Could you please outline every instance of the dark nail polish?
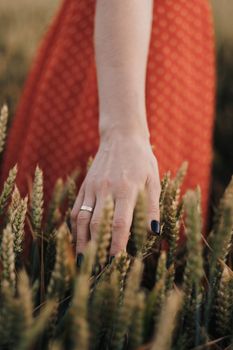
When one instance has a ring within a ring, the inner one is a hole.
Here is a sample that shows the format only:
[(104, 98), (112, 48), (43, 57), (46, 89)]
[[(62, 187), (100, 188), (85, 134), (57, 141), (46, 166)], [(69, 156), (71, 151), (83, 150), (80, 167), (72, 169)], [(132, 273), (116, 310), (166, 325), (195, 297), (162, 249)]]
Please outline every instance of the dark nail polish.
[(159, 221), (155, 220), (152, 220), (151, 223), (151, 229), (153, 232), (154, 233), (157, 235), (160, 235), (160, 225)]
[(77, 267), (80, 268), (82, 264), (84, 259), (84, 255), (81, 253), (80, 252), (77, 256), (76, 263)]
[(116, 256), (110, 256), (109, 259), (109, 264), (111, 264), (115, 257)]

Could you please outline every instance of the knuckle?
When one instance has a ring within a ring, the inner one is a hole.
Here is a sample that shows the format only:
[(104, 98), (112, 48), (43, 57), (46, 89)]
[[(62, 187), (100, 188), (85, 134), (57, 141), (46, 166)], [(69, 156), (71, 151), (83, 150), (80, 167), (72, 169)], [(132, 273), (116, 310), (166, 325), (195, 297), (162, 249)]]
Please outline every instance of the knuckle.
[(111, 254), (115, 255), (116, 254), (120, 252), (126, 248), (125, 246), (127, 245), (125, 243), (118, 240), (117, 240), (113, 242), (111, 248)]
[(123, 217), (120, 217), (115, 219), (114, 218), (112, 226), (113, 230), (124, 230), (128, 228), (128, 224), (127, 220)]
[(90, 229), (93, 231), (97, 231), (98, 227), (99, 229), (100, 223), (100, 219), (98, 218), (93, 218), (90, 223)]
[(155, 214), (159, 213), (159, 204), (157, 203), (151, 203), (149, 210), (149, 213), (152, 214), (157, 213)]
[(150, 186), (150, 190), (154, 191), (159, 194), (161, 193), (161, 183), (159, 179), (158, 179), (153, 175), (149, 176), (149, 177), (147, 181), (148, 181), (148, 185)]
[(88, 225), (90, 220), (85, 211), (80, 211), (77, 218), (77, 224), (84, 225)]
[(129, 189), (132, 185), (132, 184), (128, 177), (127, 176), (123, 176), (120, 182), (122, 188)]
[(102, 178), (96, 182), (96, 189), (99, 190), (107, 189), (111, 187), (112, 183), (112, 182), (109, 177), (104, 177)]
[(128, 180), (122, 180), (124, 181), (120, 181), (116, 186), (116, 194), (117, 198), (124, 198), (128, 197), (128, 196), (131, 191), (133, 187), (134, 186), (131, 186)]
[(81, 237), (78, 238), (78, 236), (76, 242), (78, 246), (82, 246), (86, 244), (86, 242), (87, 242), (85, 238)]

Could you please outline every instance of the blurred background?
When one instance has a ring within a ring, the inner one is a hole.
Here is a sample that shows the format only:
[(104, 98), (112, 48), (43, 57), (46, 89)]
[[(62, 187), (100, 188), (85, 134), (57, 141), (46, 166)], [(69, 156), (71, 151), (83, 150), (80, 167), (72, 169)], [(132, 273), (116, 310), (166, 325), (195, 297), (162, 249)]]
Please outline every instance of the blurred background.
[[(61, 1), (59, 0), (0, 0), (0, 103), (7, 102), (10, 110), (10, 115), (13, 116), (22, 88), (24, 82), (37, 46), (50, 21)], [(212, 0), (211, 2), (213, 9), (216, 37), (217, 80), (217, 93), (214, 138), (214, 145), (213, 179), (211, 187), (211, 210), (214, 210), (223, 191), (229, 181), (233, 171), (233, 62), (232, 58), (233, 52), (233, 27), (232, 23), (233, 13), (233, 1), (227, 0)]]

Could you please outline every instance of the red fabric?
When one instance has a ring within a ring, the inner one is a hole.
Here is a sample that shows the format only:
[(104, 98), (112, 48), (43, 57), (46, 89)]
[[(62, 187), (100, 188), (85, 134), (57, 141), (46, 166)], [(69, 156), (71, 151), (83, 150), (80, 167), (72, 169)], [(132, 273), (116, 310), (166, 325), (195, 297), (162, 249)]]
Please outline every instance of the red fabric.
[[(44, 172), (46, 204), (50, 197), (53, 185), (58, 176), (65, 178), (79, 164), (84, 171), (88, 156), (96, 154), (99, 142), (98, 127), (98, 101), (95, 59), (93, 43), (94, 16), (96, 0), (65, 0), (50, 25), (40, 45), (26, 83), (9, 133), (3, 161), (3, 170), (0, 182), (1, 186), (10, 168), (17, 162), (19, 166), (19, 172), (17, 176), (17, 183), (23, 195), (27, 190), (27, 177), (33, 175), (37, 162)], [(212, 18), (208, 2), (204, 0), (189, 1), (185, 0), (154, 0), (154, 7), (152, 32), (149, 52), (146, 83), (146, 99), (148, 123), (155, 154), (158, 159), (161, 178), (165, 171), (170, 170), (174, 173), (184, 160), (189, 160), (189, 169), (184, 188), (201, 185), (203, 211), (206, 218), (212, 156), (212, 138), (215, 80), (215, 62)]]

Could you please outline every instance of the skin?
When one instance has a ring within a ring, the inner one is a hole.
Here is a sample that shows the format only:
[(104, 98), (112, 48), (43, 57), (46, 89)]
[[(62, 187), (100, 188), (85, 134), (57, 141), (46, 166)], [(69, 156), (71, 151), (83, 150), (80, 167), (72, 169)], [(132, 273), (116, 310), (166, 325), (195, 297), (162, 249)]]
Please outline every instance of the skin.
[[(98, 0), (96, 6), (94, 37), (97, 77), (99, 98), (99, 124), (100, 144), (92, 164), (81, 186), (71, 213), (72, 232), (76, 243), (76, 254), (83, 252), (89, 239), (96, 239), (97, 234), (105, 199), (110, 194), (114, 201), (114, 211), (110, 255), (114, 255), (125, 249), (129, 237), (138, 191), (146, 188), (148, 203), (148, 229), (152, 219), (159, 220), (159, 207), (160, 183), (157, 159), (152, 151), (146, 113), (145, 94), (146, 69), (151, 31), (153, 4), (153, 0)], [(95, 208), (92, 213), (80, 210), (82, 203)]]

